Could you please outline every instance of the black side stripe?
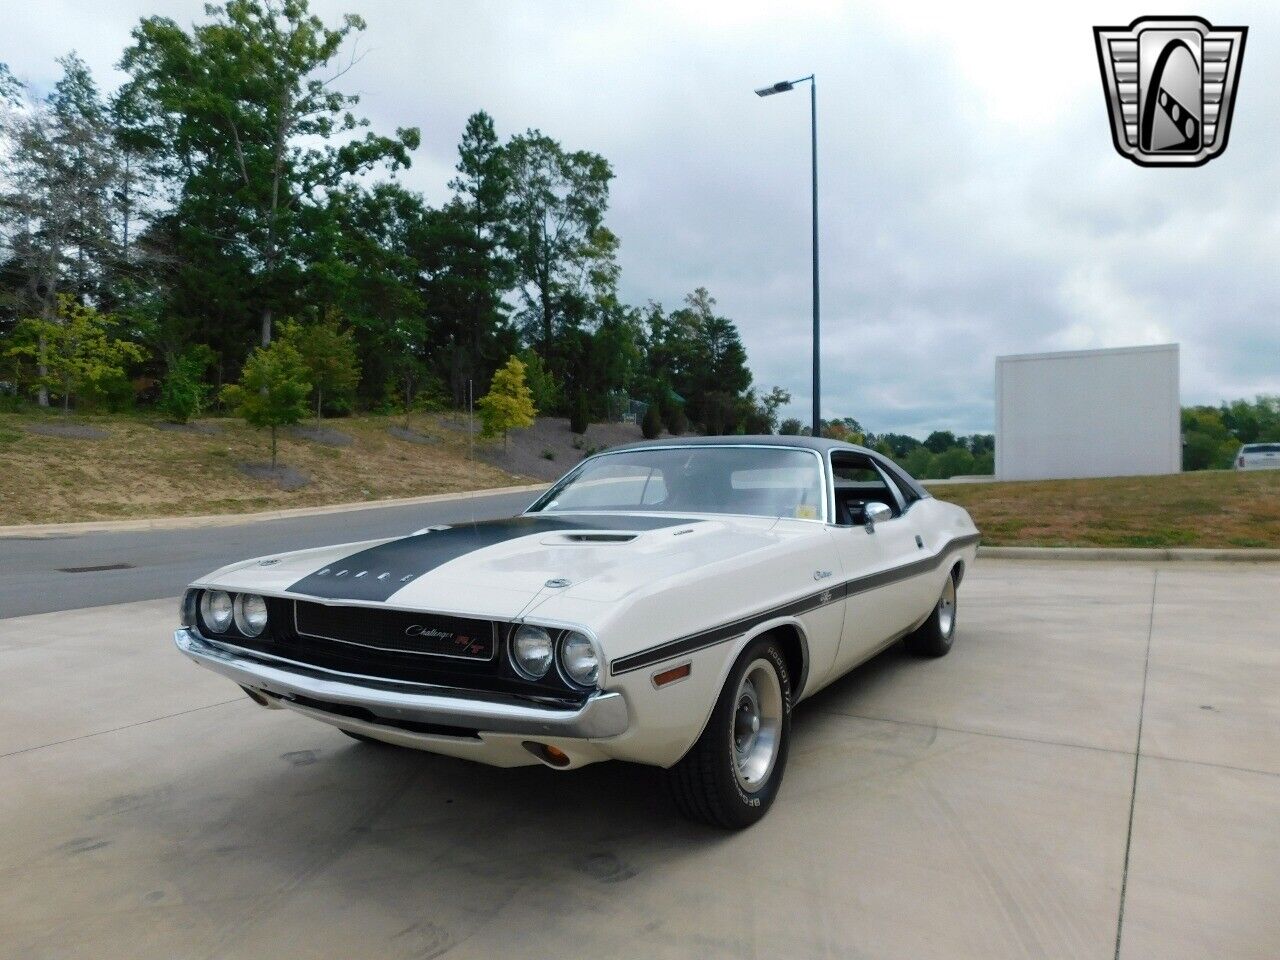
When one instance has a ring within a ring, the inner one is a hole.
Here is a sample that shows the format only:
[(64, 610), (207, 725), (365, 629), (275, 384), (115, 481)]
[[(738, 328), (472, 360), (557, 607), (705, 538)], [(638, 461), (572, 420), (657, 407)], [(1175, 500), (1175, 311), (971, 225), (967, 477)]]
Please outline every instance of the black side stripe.
[(841, 600), (848, 596), (862, 593), (935, 570), (944, 563), (952, 552), (978, 542), (980, 534), (971, 534), (951, 539), (938, 553), (903, 565), (833, 585), (785, 604), (718, 626), (657, 645), (612, 661), (610, 667), (611, 675), (617, 676), (702, 650), (739, 637), (766, 621), (781, 617), (796, 616)]

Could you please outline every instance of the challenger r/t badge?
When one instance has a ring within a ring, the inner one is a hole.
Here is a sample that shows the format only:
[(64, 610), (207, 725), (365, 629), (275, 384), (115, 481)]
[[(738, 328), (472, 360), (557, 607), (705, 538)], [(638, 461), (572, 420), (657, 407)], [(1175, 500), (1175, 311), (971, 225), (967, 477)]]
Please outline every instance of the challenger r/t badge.
[(1226, 149), (1247, 27), (1215, 27), (1198, 17), (1143, 17), (1124, 27), (1094, 27), (1100, 66), (1111, 121), (1114, 146), (1120, 154), (1143, 166), (1197, 166), (1205, 163)]

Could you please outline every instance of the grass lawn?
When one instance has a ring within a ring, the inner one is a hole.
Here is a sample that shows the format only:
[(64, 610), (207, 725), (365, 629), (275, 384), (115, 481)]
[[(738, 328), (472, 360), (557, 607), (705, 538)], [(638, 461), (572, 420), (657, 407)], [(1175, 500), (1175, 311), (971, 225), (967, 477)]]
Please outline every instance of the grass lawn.
[[(466, 435), (444, 417), (415, 414), (411, 426), (433, 442), (415, 444), (391, 435), (389, 427), (403, 426), (404, 418), (366, 416), (324, 421), (324, 427), (351, 437), (349, 446), (332, 446), (280, 433), (279, 462), (307, 474), (311, 480), (299, 489), (286, 492), (270, 479), (255, 479), (238, 470), (238, 464), (270, 462), (269, 436), (233, 419), (206, 419), (199, 424), (210, 433), (162, 430), (157, 420), (136, 416), (63, 416), (53, 413), (0, 414), (0, 525), (257, 511), (470, 490), (529, 482), (482, 462), (468, 461)], [(106, 433), (99, 439), (39, 435), (29, 430), (65, 424)]]
[[(393, 435), (390, 428), (404, 427), (403, 417), (362, 416), (324, 421), (324, 427), (350, 437), (348, 446), (332, 446), (280, 432), (280, 462), (309, 476), (309, 483), (294, 491), (282, 490), (274, 481), (247, 476), (238, 465), (269, 460), (269, 436), (232, 419), (202, 420), (203, 433), (160, 429), (159, 421), (139, 416), (73, 416), (33, 412), (0, 415), (0, 525), (258, 511), (481, 489), (530, 481), (488, 463), (468, 460), (465, 427), (457, 418), (415, 414), (412, 429), (432, 442), (414, 443)], [(946, 485), (933, 488), (935, 495), (968, 508), (988, 545), (1144, 547), (1280, 547), (1280, 470), (1247, 473), (1205, 472), (1170, 476)], [(44, 436), (30, 430), (66, 424), (106, 434), (99, 438)], [(554, 469), (557, 473), (582, 454), (569, 448), (567, 428), (556, 433), (565, 448)]]
[(1167, 476), (941, 485), (931, 490), (936, 497), (964, 506), (971, 514), (987, 545), (1142, 547), (1280, 547), (1280, 470), (1249, 472), (1198, 472)]

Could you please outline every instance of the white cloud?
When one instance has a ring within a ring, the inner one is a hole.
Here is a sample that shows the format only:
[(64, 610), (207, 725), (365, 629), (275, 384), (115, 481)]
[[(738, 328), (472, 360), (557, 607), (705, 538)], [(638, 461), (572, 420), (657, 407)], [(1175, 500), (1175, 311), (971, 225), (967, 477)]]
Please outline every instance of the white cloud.
[[(1110, 139), (1090, 27), (1129, 21), (1135, 12), (1109, 4), (745, 2), (637, 4), (320, 0), (314, 6), (329, 20), (350, 9), (367, 17), (366, 57), (348, 78), (377, 126), (418, 125), (424, 146), (404, 179), (437, 203), (444, 197), (465, 116), (487, 108), (504, 134), (536, 126), (572, 146), (599, 150), (616, 169), (610, 222), (622, 239), (623, 293), (635, 303), (654, 297), (674, 306), (695, 285), (706, 285), (742, 329), (759, 385), (782, 384), (795, 396), (792, 413), (807, 419), (809, 355), (808, 110), (804, 91), (760, 101), (750, 91), (765, 82), (816, 72), (819, 82), (825, 412), (880, 430), (991, 429), (993, 356), (1035, 350), (1162, 341), (1182, 342), (1184, 401), (1196, 402), (1280, 389), (1280, 289), (1274, 268), (1280, 225), (1274, 190), (1280, 176), (1280, 122), (1269, 93), (1280, 81), (1275, 7), (1205, 2), (1194, 11), (1212, 21), (1251, 26), (1230, 150), (1196, 170), (1141, 170), (1115, 154)], [(139, 15), (157, 11), (187, 22), (202, 16), (200, 0), (125, 0), (112, 4), (55, 0), (39, 4), (6, 4), (0, 18), (18, 74), (46, 85), (54, 76), (53, 58), (73, 46), (106, 78)]]

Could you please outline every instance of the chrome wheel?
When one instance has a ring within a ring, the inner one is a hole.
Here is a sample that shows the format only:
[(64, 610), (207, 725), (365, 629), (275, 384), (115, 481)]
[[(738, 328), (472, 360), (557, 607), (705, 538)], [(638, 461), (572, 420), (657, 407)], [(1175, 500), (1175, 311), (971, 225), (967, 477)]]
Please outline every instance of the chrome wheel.
[(938, 627), (943, 637), (949, 639), (952, 635), (955, 625), (956, 603), (956, 592), (954, 578), (949, 575), (946, 580), (941, 597), (938, 603)]
[(747, 792), (756, 792), (768, 781), (779, 752), (783, 711), (783, 700), (781, 686), (776, 669), (769, 660), (761, 658), (752, 662), (741, 679), (734, 699), (735, 703), (731, 733), (735, 771), (739, 785)]

